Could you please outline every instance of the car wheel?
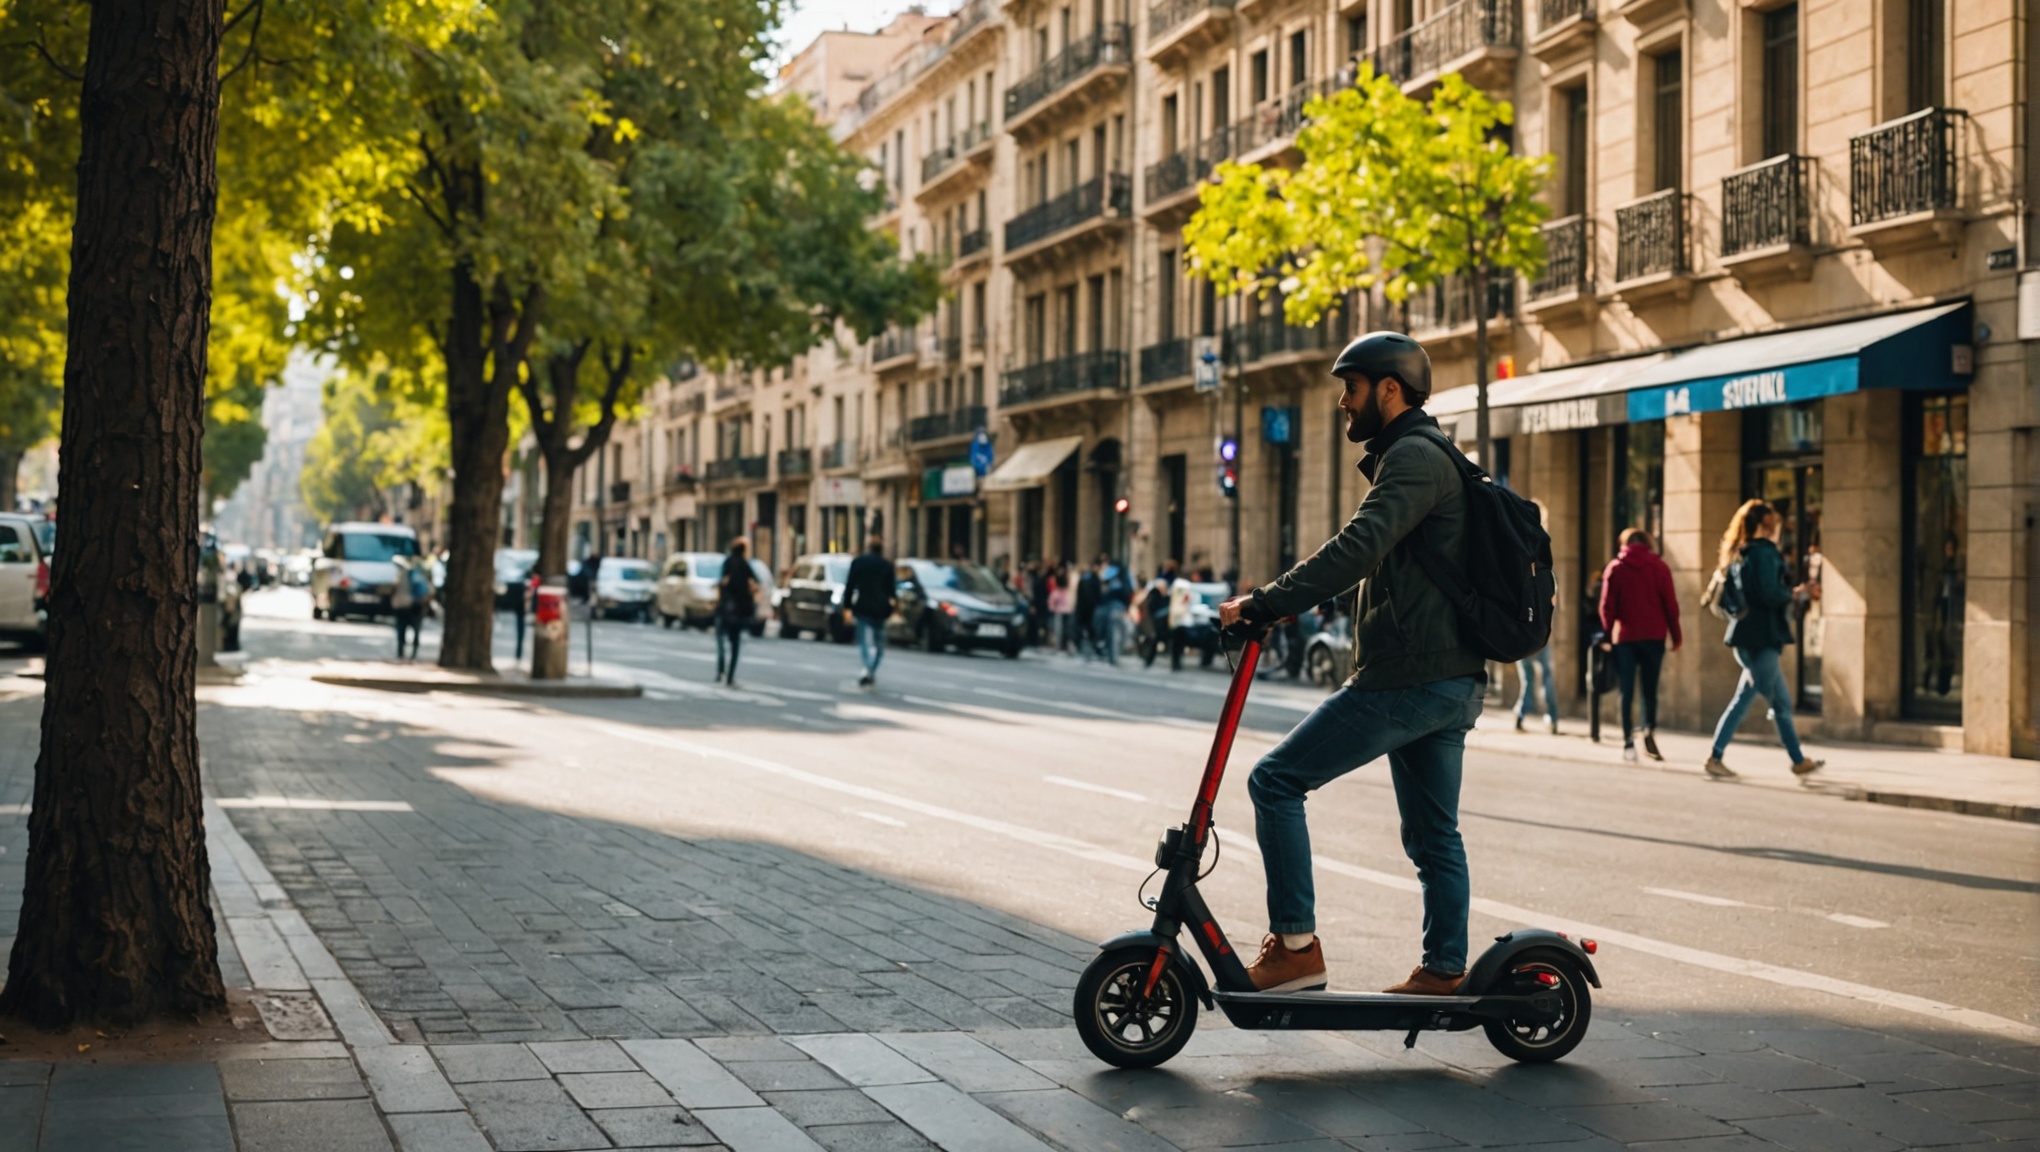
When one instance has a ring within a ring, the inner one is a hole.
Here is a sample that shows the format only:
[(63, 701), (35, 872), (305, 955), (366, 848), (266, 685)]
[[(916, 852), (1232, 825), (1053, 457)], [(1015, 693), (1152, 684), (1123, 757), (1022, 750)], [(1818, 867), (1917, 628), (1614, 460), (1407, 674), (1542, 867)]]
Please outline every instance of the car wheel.
[(1021, 646), (1017, 644), (1010, 644), (1001, 649), (1002, 656), (1007, 659), (1018, 659), (1021, 654)]
[(919, 642), (924, 651), (931, 653), (941, 653), (944, 648), (944, 643), (939, 637), (935, 628), (931, 625), (924, 623), (920, 630)]
[(1314, 683), (1329, 686), (1335, 682), (1336, 664), (1335, 658), (1329, 646), (1321, 644), (1313, 646), (1308, 650), (1306, 661), (1310, 680)]
[(659, 612), (659, 618), (661, 625), (664, 629), (671, 630), (674, 625), (674, 617), (663, 612)]
[(795, 626), (789, 621), (782, 620), (779, 626), (779, 636), (784, 639), (797, 640), (802, 637), (802, 630)]

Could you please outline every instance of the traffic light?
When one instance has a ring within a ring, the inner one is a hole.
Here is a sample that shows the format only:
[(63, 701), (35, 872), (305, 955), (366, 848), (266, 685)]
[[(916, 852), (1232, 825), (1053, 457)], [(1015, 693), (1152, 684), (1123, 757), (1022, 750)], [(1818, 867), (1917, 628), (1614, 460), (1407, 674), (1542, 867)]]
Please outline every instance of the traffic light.
[(1239, 451), (1238, 440), (1227, 435), (1219, 440), (1217, 450), (1218, 459), (1217, 468), (1217, 478), (1220, 491), (1226, 499), (1236, 498), (1238, 477), (1237, 466)]
[(1126, 497), (1122, 496), (1115, 501), (1114, 510), (1116, 514), (1123, 516), (1130, 510), (1130, 500)]

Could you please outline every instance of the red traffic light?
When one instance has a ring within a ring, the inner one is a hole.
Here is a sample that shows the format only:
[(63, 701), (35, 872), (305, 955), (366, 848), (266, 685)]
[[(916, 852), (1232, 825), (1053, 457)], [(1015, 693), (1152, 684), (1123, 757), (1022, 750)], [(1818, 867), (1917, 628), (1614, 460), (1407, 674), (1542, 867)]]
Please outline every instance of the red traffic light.
[(1126, 514), (1130, 508), (1130, 500), (1125, 497), (1120, 497), (1115, 501), (1114, 508), (1115, 512), (1122, 515)]

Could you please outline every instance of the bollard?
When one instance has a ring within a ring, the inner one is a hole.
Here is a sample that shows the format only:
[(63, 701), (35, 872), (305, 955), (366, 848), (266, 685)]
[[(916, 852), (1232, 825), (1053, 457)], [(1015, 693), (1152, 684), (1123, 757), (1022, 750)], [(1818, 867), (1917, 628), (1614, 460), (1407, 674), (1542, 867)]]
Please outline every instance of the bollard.
[(565, 578), (561, 576), (548, 576), (536, 591), (532, 650), (533, 660), (531, 675), (534, 680), (566, 680), (569, 648), (569, 627)]

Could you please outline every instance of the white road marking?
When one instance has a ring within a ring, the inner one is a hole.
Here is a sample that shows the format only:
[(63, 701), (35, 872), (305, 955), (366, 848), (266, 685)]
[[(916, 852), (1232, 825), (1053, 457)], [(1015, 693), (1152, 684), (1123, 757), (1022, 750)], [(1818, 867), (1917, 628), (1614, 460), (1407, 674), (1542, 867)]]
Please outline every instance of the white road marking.
[(1120, 721), (1139, 721), (1143, 723), (1160, 723), (1178, 727), (1186, 727), (1202, 730), (1210, 728), (1207, 724), (1181, 718), (1141, 716), (1130, 714), (1124, 710), (1115, 710), (1080, 703), (1061, 701), (986, 688), (974, 688), (973, 693), (1015, 702), (1062, 709), (1076, 714)]
[(1709, 906), (1756, 908), (1772, 910), (1769, 906), (1755, 905), (1733, 899), (1663, 888), (1644, 887), (1640, 890), (1652, 894)]
[(23, 815), (29, 815), (30, 805), (26, 803), (19, 804), (8, 804), (0, 805), (0, 814)]
[[(1508, 922), (1546, 928), (1707, 969), (1870, 1003), (1951, 1023), (2028, 1040), (2040, 1040), (2040, 1027), (1923, 997), (1686, 946), (1476, 896), (1471, 909)], [(1062, 835), (962, 812), (775, 762), (671, 736), (597, 722), (587, 726), (621, 739), (681, 751), (750, 767), (759, 771), (963, 825), (1132, 872), (1151, 872), (1151, 862)], [(1388, 874), (1315, 855), (1314, 866), (1331, 873), (1406, 892), (1421, 891), (1414, 877)]]
[(890, 816), (879, 813), (861, 810), (852, 810), (854, 814), (877, 823), (888, 826), (901, 828), (908, 827), (907, 823)]
[(1890, 927), (1888, 923), (1874, 919), (1842, 913), (1828, 913), (1825, 918), (1834, 922), (1862, 929), (1881, 929)]
[(296, 810), (409, 812), (414, 810), (408, 802), (363, 800), (356, 801), (274, 796), (253, 796), (236, 798), (219, 798), (216, 803), (223, 809), (285, 809)]
[(1054, 775), (1043, 776), (1044, 781), (1066, 787), (1138, 802), (1144, 803), (1148, 800), (1143, 794), (1104, 786), (1080, 780)]

